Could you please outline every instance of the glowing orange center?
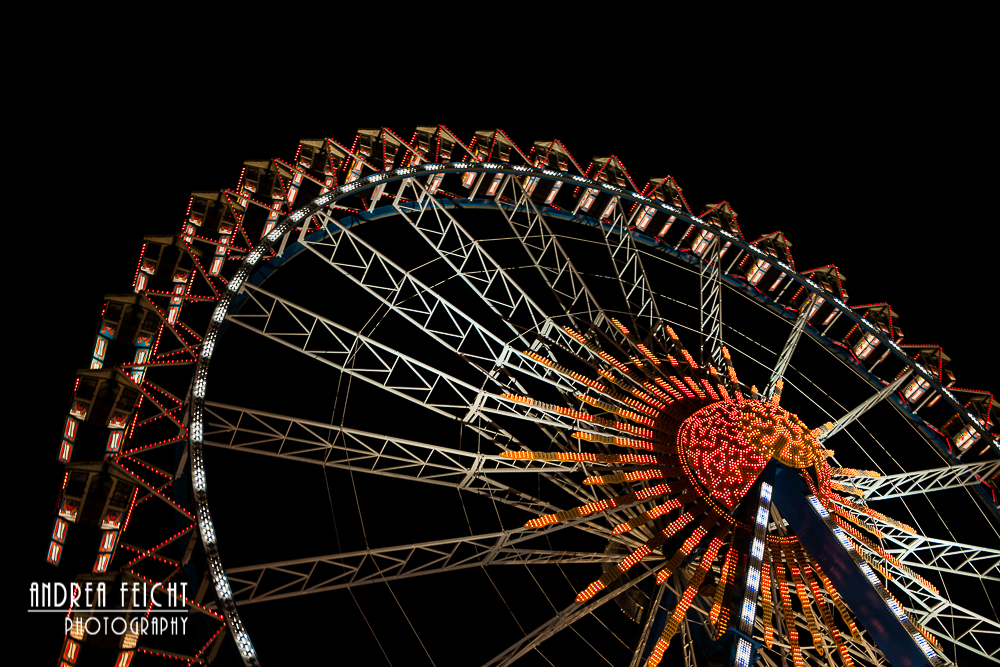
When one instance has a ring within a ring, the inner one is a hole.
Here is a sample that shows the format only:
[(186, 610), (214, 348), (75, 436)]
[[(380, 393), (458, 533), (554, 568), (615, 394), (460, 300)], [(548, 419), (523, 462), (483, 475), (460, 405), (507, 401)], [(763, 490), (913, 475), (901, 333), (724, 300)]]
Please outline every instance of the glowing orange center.
[(804, 468), (818, 463), (821, 459), (822, 448), (810, 431), (799, 418), (780, 407), (754, 400), (731, 399), (714, 403), (698, 411), (683, 422), (678, 435), (678, 442), (692, 472), (712, 497), (730, 509), (736, 505), (753, 483), (772, 456), (789, 467)]

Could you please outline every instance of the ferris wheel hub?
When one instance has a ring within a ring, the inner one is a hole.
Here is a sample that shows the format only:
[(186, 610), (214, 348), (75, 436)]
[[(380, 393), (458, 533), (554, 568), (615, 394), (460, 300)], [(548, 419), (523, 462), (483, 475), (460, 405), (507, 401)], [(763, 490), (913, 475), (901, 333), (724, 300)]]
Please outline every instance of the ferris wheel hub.
[(772, 457), (792, 469), (826, 465), (822, 446), (808, 427), (795, 415), (772, 403), (749, 399), (729, 399), (713, 403), (697, 411), (682, 422), (678, 436), (679, 448), (692, 473), (710, 496), (731, 510), (739, 503)]

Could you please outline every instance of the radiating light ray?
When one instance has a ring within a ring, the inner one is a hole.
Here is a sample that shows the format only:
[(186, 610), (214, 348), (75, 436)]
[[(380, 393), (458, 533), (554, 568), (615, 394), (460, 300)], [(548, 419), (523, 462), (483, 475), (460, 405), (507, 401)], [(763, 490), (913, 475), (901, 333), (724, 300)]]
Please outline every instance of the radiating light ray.
[(812, 598), (816, 603), (823, 621), (845, 666), (846, 667), (853, 667), (853, 662), (841, 638), (832, 614), (821, 592), (818, 584), (812, 574), (811, 568), (805, 564), (807, 560), (799, 548), (796, 556), (798, 561), (803, 564), (802, 569), (802, 575), (812, 594)]
[(713, 603), (710, 611), (709, 622), (714, 625), (718, 623), (722, 609), (722, 604), (728, 582), (729, 573), (733, 566), (736, 553), (734, 548), (730, 548), (725, 557), (717, 586), (713, 598)]
[(583, 440), (600, 443), (664, 453), (674, 453), (676, 449), (668, 447), (662, 444), (638, 439), (615, 436), (607, 436), (581, 432), (573, 432), (570, 437)]
[(708, 533), (708, 530), (718, 521), (718, 516), (710, 516), (698, 526), (690, 536), (685, 541), (677, 552), (660, 570), (657, 574), (656, 581), (658, 585), (663, 583), (674, 573), (684, 560), (701, 542)]
[(831, 467), (830, 471), (833, 477), (843, 476), (844, 477), (854, 477), (861, 476), (875, 478), (879, 478), (883, 476), (882, 474), (874, 471), (849, 468), (843, 468)]
[[(818, 503), (844, 530), (841, 541), (857, 540), (857, 552), (872, 569), (889, 578), (889, 564), (925, 586), (930, 585), (864, 535), (883, 536), (879, 530), (862, 520), (862, 515), (907, 530), (906, 526), (834, 492), (864, 496), (847, 482), (832, 479), (861, 474), (852, 468), (832, 469), (826, 461), (834, 452), (825, 449), (817, 438), (832, 427), (830, 423), (811, 430), (796, 416), (779, 406), (784, 383), (779, 379), (770, 397), (761, 395), (755, 384), (745, 397), (728, 349), (722, 349), (724, 375), (712, 366), (700, 368), (671, 327), (665, 326), (668, 350), (659, 356), (639, 342), (639, 335), (617, 320), (611, 322), (637, 352), (626, 365), (569, 326), (563, 330), (608, 365), (596, 371), (603, 381), (593, 380), (528, 350), (524, 355), (596, 391), (597, 395), (577, 393), (576, 400), (613, 418), (504, 393), (503, 399), (619, 432), (602, 434), (573, 431), (570, 436), (580, 441), (631, 448), (636, 454), (610, 454), (594, 452), (506, 452), (503, 458), (571, 462), (611, 466), (609, 473), (585, 476), (582, 485), (645, 484), (648, 480), (665, 479), (665, 483), (528, 521), (525, 528), (537, 528), (647, 500), (658, 500), (612, 528), (612, 535), (621, 535), (652, 524), (664, 527), (579, 592), (575, 602), (584, 603), (611, 586), (641, 560), (659, 550), (666, 559), (657, 570), (657, 584), (663, 584), (700, 546), (721, 518), (728, 526), (715, 529), (693, 576), (668, 619), (647, 664), (658, 665), (704, 580), (715, 566), (720, 572), (706, 620), (714, 626), (714, 639), (719, 642), (729, 628), (734, 609), (761, 607), (764, 621), (763, 644), (770, 649), (776, 645), (774, 614), (779, 603), (784, 617), (784, 641), (790, 645), (793, 665), (805, 665), (795, 623), (794, 597), (800, 607), (815, 651), (824, 655), (823, 633), (829, 635), (844, 664), (854, 667), (824, 596), (828, 594), (855, 639), (861, 636), (837, 590), (794, 536), (767, 535), (753, 589), (757, 600), (742, 600), (735, 582), (749, 576), (746, 554), (741, 557), (731, 527), (740, 524), (732, 514), (771, 458), (798, 472)], [(678, 538), (701, 515), (706, 515), (682, 542)], [(773, 599), (772, 584), (778, 587), (780, 602)]]
[(635, 529), (658, 517), (680, 508), (685, 504), (697, 499), (700, 495), (695, 491), (691, 491), (676, 498), (671, 499), (666, 502), (656, 506), (624, 523), (616, 525), (612, 531), (612, 534), (618, 535)]
[(764, 642), (767, 648), (773, 648), (773, 636), (774, 632), (773, 625), (773, 607), (771, 577), (771, 568), (772, 570), (770, 548), (765, 542), (765, 553), (762, 565), (761, 583), (761, 587), (763, 602), (763, 614)]
[(727, 533), (726, 529), (718, 529), (706, 550), (694, 575), (685, 589), (677, 605), (667, 621), (666, 625), (652, 651), (647, 663), (648, 667), (657, 667), (661, 661), (664, 653), (669, 646), (671, 640), (676, 633), (680, 623), (685, 617), (696, 594), (711, 566), (723, 543), (723, 539)]
[(653, 455), (619, 454), (598, 454), (583, 452), (558, 452), (554, 453), (513, 451), (507, 451), (500, 454), (500, 458), (520, 460), (562, 461), (579, 462), (604, 463), (616, 463), (641, 465), (664, 464), (672, 461), (676, 458)]
[(791, 579), (794, 586), (813, 641), (813, 648), (817, 650), (821, 656), (824, 652), (822, 641), (807, 591), (805, 579), (795, 558), (794, 550), (787, 546), (783, 546), (783, 553), (790, 572)]
[(830, 507), (834, 514), (833, 519), (837, 525), (846, 528), (848, 521), (853, 524), (870, 533), (879, 539), (884, 539), (884, 534), (876, 528), (861, 522), (853, 515), (843, 510), (836, 506)]
[(652, 552), (694, 519), (692, 510), (684, 513), (668, 525), (665, 529), (634, 551), (603, 575), (577, 595), (575, 602), (582, 603), (590, 599), (597, 593), (616, 580), (633, 566)]
[(677, 482), (670, 484), (660, 484), (649, 488), (584, 505), (571, 509), (552, 514), (544, 515), (528, 521), (523, 527), (528, 528), (539, 528), (544, 526), (571, 520), (582, 516), (586, 516), (596, 512), (602, 512), (608, 509), (624, 506), (677, 491), (680, 486)]
[(784, 565), (775, 562), (775, 572), (779, 590), (784, 618), (787, 638), (791, 647), (793, 662), (796, 667), (804, 667), (801, 649), (798, 642), (797, 632), (795, 629), (795, 624), (791, 598), (788, 588), (789, 584), (786, 578), (785, 569)]
[[(602, 485), (653, 479), (666, 477), (667, 473), (664, 469), (648, 469), (644, 470), (626, 473), (621, 472), (603, 476), (593, 476), (585, 478), (582, 483), (586, 485)], [(666, 469), (675, 474), (679, 473), (680, 468)]]
[(916, 529), (906, 524), (904, 524), (873, 509), (859, 505), (841, 497), (834, 495), (831, 498), (836, 502), (855, 511), (855, 512), (869, 516), (885, 523), (887, 523), (913, 535), (917, 534)]

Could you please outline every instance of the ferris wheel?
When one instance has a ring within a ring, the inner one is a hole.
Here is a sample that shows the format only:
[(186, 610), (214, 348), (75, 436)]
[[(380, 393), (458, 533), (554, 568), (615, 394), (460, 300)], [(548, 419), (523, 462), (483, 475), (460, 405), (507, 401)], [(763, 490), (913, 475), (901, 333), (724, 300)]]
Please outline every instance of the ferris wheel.
[(129, 601), (127, 612), (136, 618), (161, 605), (182, 608), (192, 621), (184, 633), (89, 634), (82, 623), (62, 639), (61, 660), (72, 665), (84, 651), (105, 651), (120, 665), (176, 660), (208, 664), (232, 641), (245, 665), (268, 664), (288, 655), (335, 656), (358, 650), (394, 665), (414, 658), (436, 664), (564, 664), (584, 659), (619, 664), (899, 665), (1000, 662), (1000, 624), (991, 598), (1000, 580), (998, 416), (991, 393), (959, 387), (940, 346), (903, 343), (897, 316), (888, 303), (847, 305), (846, 279), (835, 265), (797, 270), (784, 232), (745, 237), (728, 202), (708, 205), (695, 216), (672, 176), (637, 183), (616, 155), (579, 163), (558, 139), (522, 147), (498, 129), (463, 140), (443, 126), (429, 126), (405, 138), (385, 128), (359, 131), (352, 142), (301, 140), (293, 159), (247, 162), (234, 189), (194, 193), (178, 235), (146, 237), (130, 294), (107, 296), (88, 371), (80, 371), (58, 452), (66, 468), (48, 553), (50, 563), (82, 572), (80, 580), (159, 585), (158, 598)]

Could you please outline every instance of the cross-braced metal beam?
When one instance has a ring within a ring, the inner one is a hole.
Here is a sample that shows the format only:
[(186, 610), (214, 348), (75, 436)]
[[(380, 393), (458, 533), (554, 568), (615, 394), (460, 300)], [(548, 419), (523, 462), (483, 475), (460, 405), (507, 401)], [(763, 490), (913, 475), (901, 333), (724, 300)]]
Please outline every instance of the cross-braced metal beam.
[[(567, 316), (578, 331), (594, 330), (620, 349), (629, 345), (625, 338), (610, 322), (611, 318), (601, 306), (563, 247), (557, 235), (553, 233), (547, 221), (515, 178), (507, 178), (494, 200), (498, 211), (504, 216), (521, 245)], [(509, 194), (511, 199), (503, 199), (503, 194)]]
[[(601, 220), (598, 224), (610, 256), (624, 301), (628, 304), (628, 311), (637, 332), (657, 333), (659, 329), (660, 314), (634, 239), (630, 229), (630, 221), (622, 207), (620, 199), (616, 199), (609, 217)], [(642, 209), (637, 207), (636, 212)]]
[(574, 623), (578, 620), (593, 613), (598, 608), (640, 583), (656, 572), (655, 568), (650, 568), (616, 589), (599, 596), (586, 603), (580, 604), (574, 603), (559, 612), (551, 619), (509, 647), (503, 652), (484, 664), (484, 667), (502, 667), (512, 664), (521, 657), (532, 651), (543, 642)]
[[(369, 549), (317, 557), (281, 561), (230, 568), (227, 572), (235, 599), (241, 604), (281, 599), (414, 577), (431, 575), (477, 567), (501, 565), (568, 564), (615, 562), (621, 559), (621, 555), (532, 548), (521, 544), (567, 528), (577, 527), (586, 522), (587, 518), (552, 525), (536, 530), (520, 529), (391, 547)], [(650, 562), (662, 560), (661, 556), (648, 556)]]
[(920, 494), (983, 483), (1000, 469), (1000, 460), (992, 460), (896, 474), (875, 478), (864, 476), (838, 477), (838, 481), (843, 481), (864, 493), (863, 497), (868, 501), (885, 499)]
[[(929, 605), (918, 599), (918, 606), (904, 606), (905, 610), (912, 620), (923, 626), (932, 634), (944, 640), (994, 662), (1000, 663), (1000, 625), (995, 618), (991, 619), (949, 602), (943, 598), (938, 598)], [(940, 649), (935, 648), (936, 653), (943, 655)]]
[[(984, 657), (995, 657), (1000, 649), (1000, 623), (953, 603), (936, 591), (932, 590), (889, 561), (881, 558), (874, 551), (870, 551), (868, 558), (894, 575), (890, 582), (905, 593), (905, 599), (912, 603), (904, 608), (911, 620), (921, 625), (936, 636)], [(952, 662), (940, 649), (934, 649), (948, 663)]]
[(763, 396), (768, 400), (772, 398), (778, 381), (782, 380), (808, 320), (807, 316), (814, 296), (804, 305), (794, 323), (782, 350), (777, 363), (772, 373)]
[[(384, 305), (485, 374), (497, 390), (529, 395), (521, 380), (529, 378), (553, 385), (562, 396), (588, 391), (587, 385), (557, 372), (526, 353), (518, 352), (475, 318), (471, 317), (332, 217), (319, 213), (317, 217), (324, 226), (326, 237), (304, 241), (305, 246), (344, 276), (365, 290)], [(568, 334), (541, 310), (523, 290), (433, 196), (426, 195), (419, 204), (410, 204), (409, 213), (418, 205), (419, 214), (401, 213), (450, 267), (498, 316), (498, 320), (519, 340), (522, 348), (541, 349), (541, 340), (534, 335), (541, 334), (563, 348), (596, 364), (606, 363)], [(547, 432), (546, 436), (566, 451), (572, 448), (564, 434)], [(471, 404), (476, 411), (482, 406), (484, 395)], [(455, 243), (454, 239), (465, 239), (465, 243)], [(503, 373), (505, 369), (518, 374)]]
[[(635, 646), (635, 650), (632, 658), (629, 667), (639, 667), (643, 656), (644, 649), (648, 642), (653, 625), (657, 617), (661, 610), (661, 605), (664, 595), (669, 588), (665, 586), (659, 586), (646, 612), (645, 618), (643, 622), (643, 628), (639, 638)], [(683, 629), (686, 630), (686, 621)]]
[[(324, 225), (325, 237), (307, 241), (304, 245), (330, 266), (363, 289), (389, 309), (437, 341), (471, 363), (477, 364), (484, 372), (495, 372), (498, 366), (506, 366), (514, 370), (521, 369), (563, 391), (579, 391), (586, 386), (556, 373), (540, 363), (512, 350), (507, 342), (475, 318), (471, 317), (420, 280), (411, 272), (398, 265), (332, 217), (322, 214), (317, 216)], [(551, 336), (569, 349), (585, 349), (559, 328), (553, 326), (545, 327), (548, 320), (506, 274), (495, 268), (487, 279), (489, 285), (497, 285), (504, 298), (483, 299), (498, 315), (498, 322), (519, 340), (522, 349), (532, 347), (536, 340), (527, 331), (551, 330)], [(525, 320), (526, 329), (517, 329), (510, 318)], [(472, 279), (462, 272), (464, 265), (451, 267), (471, 283)]]
[[(416, 180), (412, 185), (417, 194), (416, 201), (394, 204), (398, 212), (466, 285), (473, 290), (523, 346), (537, 349), (533, 334), (547, 329), (552, 330), (550, 336), (571, 350), (580, 351), (586, 350), (558, 328), (553, 326), (552, 319), (486, 250), (480, 241), (459, 223), (449, 209)], [(572, 322), (572, 314), (566, 313), (568, 322)]]
[[(553, 317), (545, 313), (535, 301), (484, 248), (481, 242), (455, 219), (449, 207), (415, 183), (418, 197), (415, 203), (396, 204), (400, 214), (451, 269), (499, 318), (514, 335), (518, 336), (522, 345), (555, 361), (554, 352), (545, 346), (553, 343), (597, 368), (604, 367), (607, 362), (567, 333)], [(551, 251), (582, 290), (574, 298), (583, 298), (589, 305), (588, 312), (598, 312), (598, 321), (609, 324), (598, 332), (616, 346), (622, 342), (620, 332), (610, 326), (609, 318), (596, 302), (583, 280), (564, 253), (554, 235)], [(551, 381), (552, 371), (536, 362), (526, 365), (524, 355), (510, 355), (507, 368), (527, 370), (531, 375), (541, 373)], [(569, 311), (557, 313), (560, 323), (570, 323), (584, 333), (591, 326), (588, 320)], [(521, 203), (513, 207), (504, 203), (496, 203), (513, 229), (517, 229)], [(560, 389), (565, 397), (571, 391), (586, 391), (585, 386), (559, 379)], [(522, 192), (524, 211), (534, 211), (540, 225), (547, 225)], [(418, 291), (433, 303), (438, 297), (428, 288), (419, 286)], [(499, 372), (499, 364), (493, 372)]]
[[(604, 436), (614, 431), (569, 416), (528, 407), (513, 399), (486, 392), (479, 387), (443, 371), (257, 287), (246, 290), (252, 305), (247, 303), (239, 314), (229, 316), (229, 321), (325, 364), (438, 414), (461, 421), (476, 432), (492, 441), (502, 450), (531, 450), (486, 415), (488, 413), (529, 421), (546, 428), (572, 429)], [(593, 501), (578, 485), (553, 479), (568, 493), (584, 502)], [(271, 317), (278, 309), (293, 317), (293, 323), (281, 326), (271, 324)], [(314, 336), (322, 338), (322, 346), (310, 343)], [(478, 408), (470, 412), (470, 405)]]
[[(578, 420), (573, 416), (528, 406), (515, 399), (493, 393), (382, 343), (258, 287), (249, 287), (247, 292), (257, 309), (246, 304), (239, 314), (229, 316), (228, 320), (262, 336), (393, 394), (444, 416), (460, 419), (491, 439), (504, 449), (513, 448), (503, 443), (517, 444), (516, 449), (529, 449), (499, 425), (488, 420), (484, 415), (492, 414), (530, 421), (540, 426), (605, 435), (619, 433), (614, 428)], [(277, 314), (291, 315), (294, 323), (273, 324)], [(551, 432), (545, 431), (547, 442), (556, 438)], [(507, 388), (497, 381), (499, 392)], [(321, 338), (322, 346), (312, 341)], [(470, 406), (477, 408), (470, 413)]]
[[(515, 178), (506, 178), (495, 198), (497, 208), (507, 221), (515, 235), (539, 271), (543, 279), (577, 328), (587, 329), (591, 323), (598, 324), (604, 319), (603, 310), (544, 218)], [(513, 204), (506, 204), (501, 200), (505, 194), (513, 200)]]
[(912, 373), (912, 368), (907, 368), (898, 378), (884, 387), (875, 394), (867, 399), (835, 422), (833, 428), (819, 435), (818, 439), (822, 442), (826, 440), (846, 427), (876, 405), (883, 399), (897, 390), (909, 377)]
[(700, 362), (703, 367), (711, 363), (717, 368), (722, 368), (722, 331), (721, 308), (721, 277), (720, 256), (721, 238), (716, 234), (709, 243), (699, 264), (700, 313), (699, 318), (700, 346)]
[(892, 555), (905, 565), (916, 568), (923, 568), (958, 575), (1000, 581), (1000, 550), (913, 534), (874, 516), (864, 516), (865, 520), (875, 525), (883, 535), (883, 544), (885, 551)]
[(543, 474), (572, 471), (575, 466), (555, 464), (551, 462), (506, 459), (499, 456), (464, 451), (387, 435), (218, 403), (206, 402), (205, 444), (212, 446), (365, 473), (470, 491), (535, 514), (557, 513), (561, 508), (513, 488), (497, 479), (505, 473), (528, 473)]
[(988, 618), (954, 603), (907, 568), (928, 569), (986, 580), (1000, 581), (1000, 550), (986, 548), (914, 535), (876, 517), (867, 517), (885, 534), (882, 541), (883, 553), (895, 558), (905, 567), (900, 568), (874, 548), (861, 541), (856, 541), (858, 548), (868, 552), (868, 559), (893, 574), (891, 583), (904, 590), (911, 604), (906, 610), (911, 620), (927, 628), (932, 634), (984, 657), (996, 660), (1000, 652), (1000, 622), (995, 618)]
[(887, 552), (895, 556), (905, 565), (978, 578), (1000, 581), (1000, 550), (937, 539), (885, 529), (885, 547)]

